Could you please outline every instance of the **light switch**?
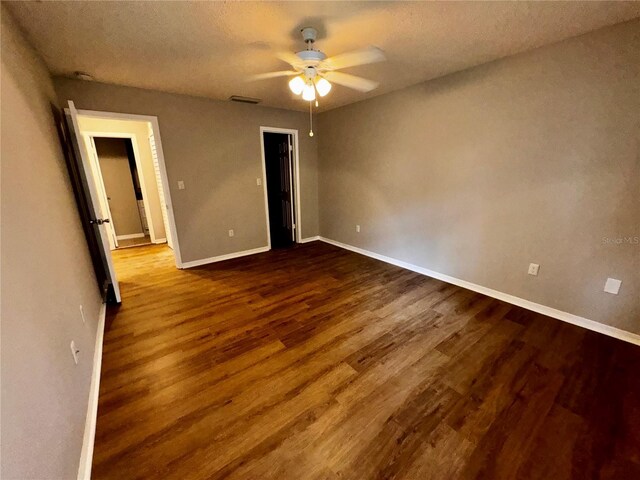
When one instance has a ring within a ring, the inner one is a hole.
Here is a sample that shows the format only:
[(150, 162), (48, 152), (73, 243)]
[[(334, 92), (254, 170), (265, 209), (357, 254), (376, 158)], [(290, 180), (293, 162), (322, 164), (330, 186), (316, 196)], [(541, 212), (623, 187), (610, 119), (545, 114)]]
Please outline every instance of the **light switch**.
[(360, 233), (360, 225), (356, 225), (356, 232), (359, 233)]
[(528, 270), (528, 274), (530, 275), (537, 276), (538, 274), (539, 268), (539, 264), (530, 263)]
[(185, 186), (184, 181), (178, 181), (178, 189), (180, 190), (184, 190), (185, 188)]
[(622, 282), (619, 280), (611, 278), (607, 278), (606, 283), (605, 281), (604, 291), (608, 293), (614, 294), (618, 294)]
[(262, 184), (262, 180), (261, 178), (257, 178), (256, 181), (257, 186), (261, 186)]

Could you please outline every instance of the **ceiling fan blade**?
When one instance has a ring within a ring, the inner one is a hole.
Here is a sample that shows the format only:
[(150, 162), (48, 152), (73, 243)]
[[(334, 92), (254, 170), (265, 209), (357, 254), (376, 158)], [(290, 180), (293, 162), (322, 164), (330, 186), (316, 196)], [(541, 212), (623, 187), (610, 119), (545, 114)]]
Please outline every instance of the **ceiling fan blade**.
[(328, 58), (323, 61), (323, 67), (332, 70), (341, 69), (359, 65), (374, 63), (386, 60), (386, 58), (383, 51), (376, 47), (369, 47), (364, 49), (340, 54)]
[(294, 68), (302, 66), (303, 62), (297, 55), (291, 52), (284, 51), (280, 51), (275, 53), (276, 57), (285, 62), (289, 64)]
[(353, 75), (335, 71), (329, 71), (324, 74), (324, 76), (328, 81), (354, 89), (363, 92), (368, 92), (376, 88), (379, 84), (377, 82)]
[(295, 75), (300, 73), (294, 70), (287, 70), (285, 71), (277, 71), (258, 74), (249, 76), (249, 80), (254, 81), (286, 76), (290, 76)]

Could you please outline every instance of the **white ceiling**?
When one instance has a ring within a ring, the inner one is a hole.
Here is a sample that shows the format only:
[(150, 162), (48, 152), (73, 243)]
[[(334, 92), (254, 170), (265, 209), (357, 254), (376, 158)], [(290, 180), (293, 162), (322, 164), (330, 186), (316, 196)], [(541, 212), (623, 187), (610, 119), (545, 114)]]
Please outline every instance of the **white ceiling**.
[(379, 88), (366, 95), (337, 85), (322, 102), (319, 109), (325, 110), (404, 87), (499, 58), (640, 16), (640, 2), (141, 2), (58, 1), (54, 2), (8, 2), (8, 6), (54, 75), (69, 75), (78, 70), (92, 74), (97, 81), (226, 100), (231, 94), (261, 98), (264, 105), (304, 111), (309, 105), (288, 91), (286, 77), (247, 83), (250, 74), (287, 69), (287, 65), (274, 57), (273, 51), (303, 49), (298, 28), (313, 25), (321, 34), (315, 46), (330, 56), (369, 45), (381, 47), (387, 55), (387, 62), (343, 70), (381, 82)]

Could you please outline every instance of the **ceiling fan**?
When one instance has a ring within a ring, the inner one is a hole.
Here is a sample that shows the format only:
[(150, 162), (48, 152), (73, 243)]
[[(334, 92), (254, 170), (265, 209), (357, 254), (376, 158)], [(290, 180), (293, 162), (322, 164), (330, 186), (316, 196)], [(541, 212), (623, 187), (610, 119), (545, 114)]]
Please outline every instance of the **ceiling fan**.
[(251, 79), (256, 80), (268, 79), (277, 77), (294, 76), (289, 82), (289, 87), (294, 94), (301, 95), (302, 99), (310, 102), (316, 99), (316, 93), (321, 97), (327, 95), (332, 87), (331, 82), (363, 92), (371, 91), (378, 86), (377, 82), (353, 75), (337, 71), (342, 69), (360, 65), (384, 61), (385, 57), (381, 49), (371, 47), (346, 53), (327, 58), (323, 52), (313, 48), (318, 32), (313, 27), (306, 27), (300, 30), (303, 38), (307, 46), (306, 50), (295, 53), (286, 52), (277, 54), (278, 58), (291, 65), (292, 70), (277, 71), (254, 75)]

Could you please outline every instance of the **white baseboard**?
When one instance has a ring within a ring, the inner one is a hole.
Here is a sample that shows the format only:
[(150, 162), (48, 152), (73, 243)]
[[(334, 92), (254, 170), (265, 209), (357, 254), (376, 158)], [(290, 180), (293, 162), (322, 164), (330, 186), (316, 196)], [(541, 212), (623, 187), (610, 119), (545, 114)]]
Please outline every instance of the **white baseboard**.
[(167, 241), (167, 239), (165, 238), (157, 238), (152, 242), (155, 244), (166, 243)]
[(300, 240), (299, 243), (306, 243), (319, 240), (322, 238), (319, 236), (314, 236), (312, 237), (308, 237)]
[(357, 247), (320, 236), (320, 240), (335, 246), (348, 250), (409, 270), (452, 284), (462, 287), (535, 312), (575, 325), (619, 339), (633, 344), (640, 345), (640, 335), (569, 313), (479, 285), (402, 261)]
[(133, 234), (119, 235), (116, 236), (117, 240), (124, 240), (128, 239), (141, 238), (145, 237), (145, 234), (143, 233), (137, 233)]
[(86, 417), (83, 441), (77, 479), (80, 480), (89, 480), (91, 476), (91, 471), (96, 427), (98, 404), (103, 343), (106, 313), (106, 304), (102, 304), (99, 313), (93, 361), (93, 371), (91, 381), (88, 405)]
[(271, 249), (267, 246), (263, 246), (255, 249), (232, 253), (214, 257), (186, 262), (183, 262), (181, 268), (190, 268), (203, 265), (222, 261), (241, 257), (265, 252)]

